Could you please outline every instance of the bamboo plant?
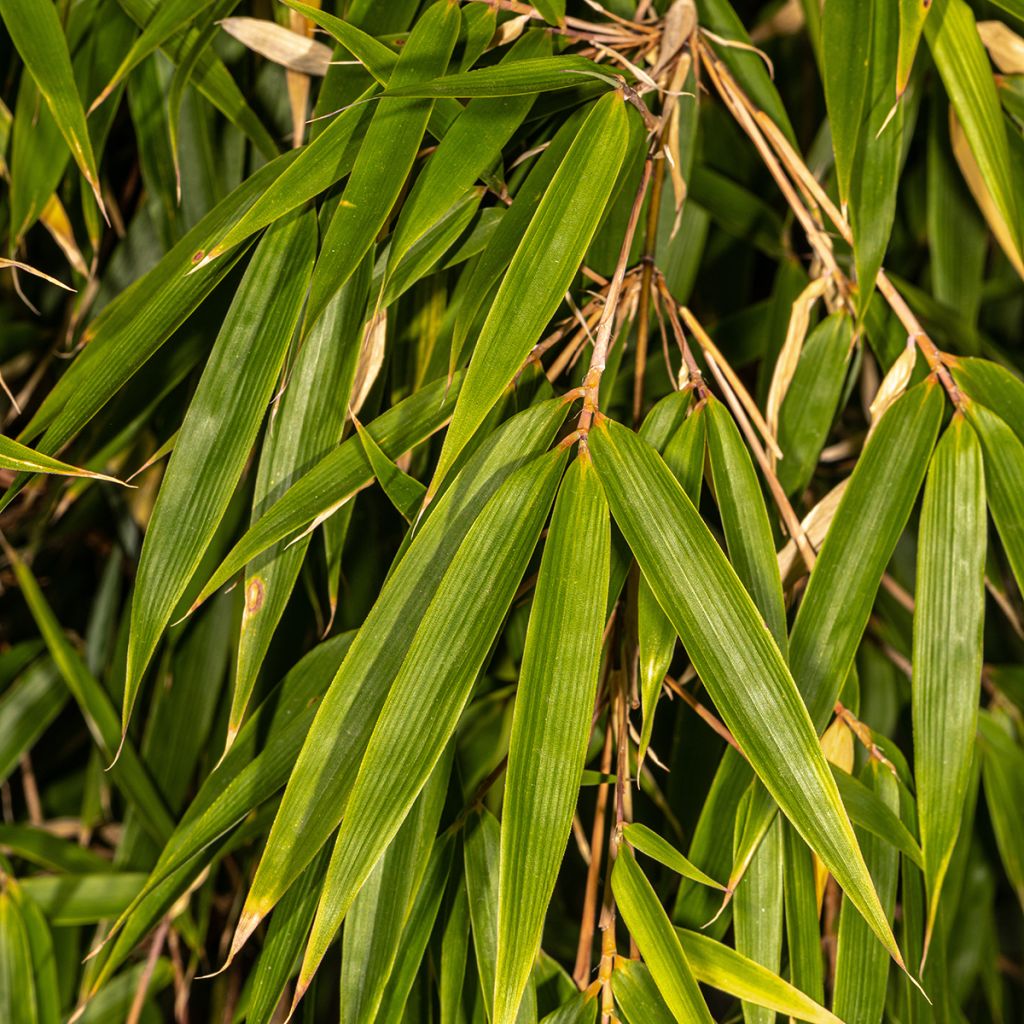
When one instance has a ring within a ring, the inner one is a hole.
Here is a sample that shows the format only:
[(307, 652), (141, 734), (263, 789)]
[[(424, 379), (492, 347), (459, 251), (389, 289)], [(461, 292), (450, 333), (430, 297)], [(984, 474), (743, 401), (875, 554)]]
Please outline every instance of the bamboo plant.
[(1019, 0), (533, 0), (0, 0), (0, 227), (3, 233), (0, 440), (0, 1020), (14, 1024), (125, 1021), (513, 1024), (1013, 1021), (1024, 1012), (1024, 346), (1024, 4)]

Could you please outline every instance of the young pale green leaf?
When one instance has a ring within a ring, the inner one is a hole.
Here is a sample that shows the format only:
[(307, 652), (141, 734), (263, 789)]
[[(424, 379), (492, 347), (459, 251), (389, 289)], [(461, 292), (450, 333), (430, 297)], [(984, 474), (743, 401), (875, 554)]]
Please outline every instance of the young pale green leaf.
[(474, 352), (428, 494), (433, 495), (478, 427), (513, 378), (560, 303), (583, 258), (604, 213), (623, 160), (628, 128), (625, 105), (619, 93), (604, 96), (592, 109), (560, 165), (522, 238), (477, 340)]
[(1009, 426), (1020, 441), (1024, 444), (1024, 380), (998, 364), (979, 358), (965, 358), (956, 360), (950, 368), (955, 381), (964, 393), (993, 412)]
[(249, 893), (233, 946), (237, 951), (341, 820), (360, 762), (392, 683), (448, 566), (487, 502), (515, 470), (549, 445), (565, 414), (565, 404), (555, 399), (520, 413), (494, 432), (466, 464), (447, 491), (431, 509), (381, 591), (321, 705), (294, 768)]
[(932, 0), (899, 0), (899, 41), (896, 80), (896, 98), (901, 98), (907, 87), (926, 18), (932, 6)]
[(824, 7), (821, 26), (822, 36), (822, 73), (840, 197), (845, 202), (849, 198), (855, 157), (868, 105), (869, 83), (871, 75), (872, 24), (876, 6), (873, 1), (865, 3), (854, 0), (830, 0)]
[(641, 823), (628, 823), (623, 830), (624, 839), (636, 850), (648, 856), (677, 873), (702, 885), (724, 890), (724, 886), (703, 872), (665, 839)]
[(1009, 233), (1011, 243), (1019, 253), (1021, 245), (1020, 225), (1010, 148), (999, 100), (987, 54), (979, 36), (972, 10), (964, 0), (934, 0), (933, 8), (924, 23), (924, 32), (935, 63), (989, 191)]
[[(842, 1020), (876, 1024), (881, 1023), (890, 968), (888, 961), (866, 924), (849, 900), (844, 897), (840, 914), (836, 950), (833, 1010)], [(890, 919), (894, 912), (899, 866), (899, 853), (894, 847), (871, 835), (862, 835), (863, 848), (878, 894)], [(899, 808), (899, 788), (897, 780), (887, 766), (871, 761), (865, 767), (865, 772), (872, 780), (872, 787), (886, 807), (895, 815)]]
[(728, 993), (745, 1001), (812, 1024), (841, 1024), (838, 1018), (813, 999), (766, 968), (729, 947), (701, 933), (684, 929), (675, 930), (696, 979), (701, 983)]
[[(360, 437), (352, 437), (325, 456), (304, 474), (261, 515), (228, 553), (201, 591), (193, 606), (198, 606), (247, 564), (272, 546), (335, 511), (375, 478)], [(393, 460), (414, 447), (443, 427), (450, 417), (462, 381), (457, 377), (448, 389), (443, 379), (426, 386), (393, 407), (365, 428), (386, 456)], [(326, 331), (329, 322), (326, 317), (321, 323)]]
[(145, 670), (178, 601), (195, 572), (229, 502), (271, 398), (300, 313), (314, 259), (316, 217), (312, 211), (277, 224), (259, 244), (227, 314), (185, 418), (163, 480), (143, 544), (133, 601), (121, 729), (126, 730)]
[[(520, 468), (503, 483), (473, 523), (433, 595), (383, 706), (356, 777), (339, 831), (337, 844), (300, 973), (299, 990), (307, 986), (360, 888), (402, 823), (453, 732), (487, 654), (514, 595), (549, 512), (564, 465), (565, 452), (555, 450)], [(404, 766), (400, 774), (389, 770), (397, 762)]]
[[(303, 330), (305, 337), (321, 316), (333, 295), (350, 277), (373, 244), (390, 213), (410, 173), (430, 117), (432, 101), (420, 99), (395, 99), (384, 97), (378, 103), (323, 241), (310, 289)], [(430, 80), (447, 66), (457, 38), (460, 18), (458, 5), (446, 2), (432, 5), (414, 26), (389, 80), (389, 88)]]
[(649, 969), (659, 993), (678, 1022), (712, 1022), (712, 1018), (692, 972), (675, 931), (651, 884), (641, 870), (628, 846), (621, 845), (612, 870), (612, 888), (619, 911)]
[(778, 440), (784, 456), (776, 468), (779, 481), (787, 495), (798, 494), (805, 489), (813, 474), (839, 405), (852, 347), (853, 322), (850, 317), (837, 311), (816, 326), (805, 341), (797, 367), (780, 409)]
[(824, 1001), (824, 970), (816, 893), (814, 861), (812, 852), (789, 822), (783, 821), (784, 861), (784, 908), (790, 980), (795, 987), (819, 1003)]
[[(359, 355), (368, 293), (370, 267), (368, 261), (337, 294), (318, 324), (305, 341), (287, 372), (286, 384), (272, 416), (261, 451), (253, 498), (252, 525), (256, 524), (298, 480), (327, 457), (340, 438)], [(281, 540), (270, 550), (259, 555), (246, 566), (245, 596), (229, 725), (229, 742), (238, 730), (261, 665), (294, 586), (310, 540), (304, 536), (291, 545)]]
[(1024, 588), (1024, 509), (1020, 497), (1024, 490), (1024, 445), (1003, 420), (985, 406), (967, 399), (965, 406), (968, 418), (980, 441), (983, 453), (987, 496), (989, 508), (1012, 571), (1019, 587)]
[(903, 963), (874, 889), (808, 712), (781, 655), (750, 598), (702, 520), (657, 454), (627, 429), (603, 418), (591, 433), (590, 444), (613, 513), (653, 590), (674, 624), (694, 666), (724, 720), (770, 794), (855, 901), (897, 963)]
[(0, 13), (15, 48), (35, 82), (83, 175), (90, 186), (100, 209), (105, 213), (96, 162), (83, 108), (75, 80), (66, 38), (56, 6), (48, 0), (0, 0)]
[(987, 533), (985, 488), (981, 448), (974, 430), (958, 412), (940, 441), (932, 460), (925, 487), (918, 544), (914, 618), (912, 696), (915, 771), (918, 815), (929, 909), (926, 934), (929, 938), (935, 923), (943, 882), (957, 837), (971, 769), (981, 680), (985, 596), (984, 579)]
[(584, 57), (568, 55), (529, 58), (513, 63), (503, 62), (494, 66), (401, 85), (389, 84), (384, 95), (394, 97), (424, 97), (491, 98), (534, 94), (577, 88), (588, 82), (599, 80), (613, 87), (614, 80), (603, 67)]
[(790, 635), (789, 665), (818, 732), (825, 728), (860, 643), (882, 575), (911, 512), (930, 460), (943, 412), (944, 398), (940, 385), (928, 379), (902, 396), (884, 413), (853, 472), (814, 567)]
[(1019, 812), (1024, 796), (1024, 751), (1008, 734), (1003, 723), (989, 712), (982, 711), (979, 716), (979, 746), (986, 799), (1002, 863), (1020, 903), (1024, 907), (1024, 822)]
[[(848, 193), (858, 290), (857, 297), (858, 309), (863, 313), (870, 301), (877, 273), (887, 248), (895, 216), (902, 142), (905, 101), (894, 106), (892, 85), (896, 70), (899, 37), (898, 12), (892, 0), (874, 0), (869, 4), (858, 4), (854, 1), (850, 6), (865, 13), (873, 6), (873, 13), (867, 19), (870, 23), (870, 44), (866, 70), (866, 88), (863, 107), (856, 123), (860, 133), (852, 162)], [(840, 61), (838, 65), (842, 74), (847, 66)]]
[[(783, 919), (783, 866), (782, 821), (777, 815), (759, 845), (736, 889), (732, 903), (735, 947), (738, 953), (777, 975), (781, 964)], [(742, 1010), (745, 1024), (775, 1024), (774, 1010), (743, 999)], [(741, 816), (737, 816), (737, 839), (741, 838), (740, 833)]]
[(492, 1020), (498, 1024), (513, 1023), (539, 949), (544, 920), (571, 827), (590, 734), (601, 653), (610, 560), (610, 530), (608, 504), (586, 449), (568, 470), (559, 492), (546, 540), (527, 635), (512, 724), (503, 808), (498, 896), (496, 969)]
[(396, 509), (407, 521), (411, 521), (422, 504), (426, 489), (420, 482), (407, 474), (391, 461), (354, 414), (352, 420), (369, 462), (373, 469), (375, 477)]
[[(658, 602), (647, 580), (641, 576), (638, 586), (637, 618), (639, 664), (639, 677), (643, 715), (638, 756), (642, 763), (650, 741), (658, 697), (666, 674), (670, 666), (676, 642), (676, 631)], [(664, 449), (665, 460), (695, 507), (699, 504), (705, 457), (707, 428), (706, 405), (697, 406), (674, 434)], [(650, 432), (640, 434), (650, 440)]]
[(709, 395), (707, 407), (709, 458), (717, 502), (721, 515), (729, 557), (738, 577), (747, 589), (783, 655), (787, 648), (787, 622), (775, 546), (762, 490), (749, 454), (731, 414), (723, 404)]
[(245, 1017), (247, 1024), (269, 1024), (301, 951), (313, 917), (329, 856), (329, 848), (325, 845), (305, 869), (279, 904), (271, 918), (264, 944), (252, 975), (253, 982)]
[[(31, 571), (21, 558), (9, 551), (8, 556), (21, 590), (55, 665), (79, 707), (97, 745), (105, 758), (112, 761), (118, 749), (119, 731), (116, 712), (105, 689), (89, 671), (78, 652), (72, 647)], [(150, 835), (159, 843), (163, 843), (174, 829), (174, 823), (149, 774), (130, 740), (124, 740), (119, 761), (110, 770), (111, 778), (135, 808)]]

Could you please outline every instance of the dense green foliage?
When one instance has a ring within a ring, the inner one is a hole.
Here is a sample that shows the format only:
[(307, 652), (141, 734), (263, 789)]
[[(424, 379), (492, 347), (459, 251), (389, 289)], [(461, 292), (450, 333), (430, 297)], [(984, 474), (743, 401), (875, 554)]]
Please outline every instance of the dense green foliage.
[(1024, 10), (1022, 0), (535, 0), (212, 0), (0, 0), (0, 234), (7, 242), (0, 268), (0, 416), (0, 1023), (196, 1021), (494, 1024), (697, 1021), (947, 1024), (1021, 1019), (1024, 936)]

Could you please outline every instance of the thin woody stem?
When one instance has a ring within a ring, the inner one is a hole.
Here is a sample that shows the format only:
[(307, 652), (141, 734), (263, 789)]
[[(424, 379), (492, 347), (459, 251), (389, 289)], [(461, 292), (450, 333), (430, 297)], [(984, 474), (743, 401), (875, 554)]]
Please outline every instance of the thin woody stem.
[(648, 349), (651, 289), (661, 201), (667, 161), (662, 156), (654, 170), (650, 202), (648, 208), (637, 321), (633, 407), (632, 411), (634, 426), (638, 425), (642, 416), (646, 365)]
[(584, 389), (583, 410), (580, 415), (578, 428), (585, 436), (592, 423), (594, 415), (598, 410), (598, 395), (601, 378), (605, 369), (612, 336), (612, 330), (626, 272), (629, 256), (652, 169), (652, 161), (649, 156), (645, 161), (640, 184), (635, 197), (616, 268), (609, 285), (603, 312), (595, 333), (593, 353), (583, 385)]

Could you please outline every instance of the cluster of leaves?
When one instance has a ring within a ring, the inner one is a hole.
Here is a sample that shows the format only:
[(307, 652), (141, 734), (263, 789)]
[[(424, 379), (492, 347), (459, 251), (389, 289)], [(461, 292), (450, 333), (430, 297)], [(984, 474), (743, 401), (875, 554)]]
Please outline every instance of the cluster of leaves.
[(350, 0), (333, 4), (226, 0), (0, 0), (3, 276), (2, 611), (0, 618), (0, 1019), (10, 1022), (284, 1019), (512, 1024), (793, 1019), (858, 1024), (1011, 1020), (1021, 1013), (1024, 882), (1024, 348), (1024, 4), (1019, 0), (797, 0), (759, 5), (718, 0)]

